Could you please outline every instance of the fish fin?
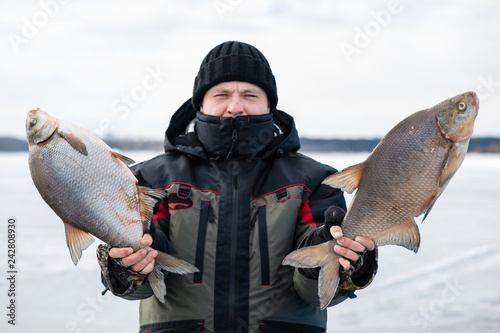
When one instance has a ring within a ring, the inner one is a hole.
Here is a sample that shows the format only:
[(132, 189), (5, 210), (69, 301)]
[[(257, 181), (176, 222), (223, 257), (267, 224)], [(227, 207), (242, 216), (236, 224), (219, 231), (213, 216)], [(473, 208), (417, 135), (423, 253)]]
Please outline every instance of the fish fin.
[(333, 250), (328, 247), (329, 242), (328, 242), (317, 245), (305, 247), (295, 250), (286, 256), (283, 261), (281, 265), (288, 265), (293, 266), (299, 268), (310, 268), (319, 267), (323, 264), (327, 257)]
[(379, 246), (388, 245), (397, 245), (402, 246), (417, 253), (420, 242), (420, 235), (418, 227), (413, 219), (412, 220), (404, 224), (399, 225), (375, 236), (371, 239)]
[(439, 181), (439, 187), (444, 189), (458, 169), (462, 163), (465, 157), (468, 147), (469, 139), (465, 142), (453, 143), (449, 151), (448, 156), (442, 171)]
[(87, 232), (76, 227), (68, 223), (64, 223), (65, 227), (66, 241), (70, 252), (71, 258), (76, 267), (78, 261), (81, 257), (83, 251), (94, 242), (94, 238)]
[(136, 163), (135, 162), (133, 159), (132, 159), (117, 152), (113, 151), (111, 152), (113, 156), (123, 162), (125, 165), (129, 166)]
[(153, 197), (157, 199), (162, 199), (168, 194), (163, 190), (161, 190), (153, 189), (141, 186), (137, 186), (140, 192), (146, 195)]
[(66, 141), (76, 150), (80, 153), (88, 157), (88, 153), (87, 148), (84, 142), (73, 132), (67, 128), (63, 127), (58, 130), (58, 134)]
[(318, 294), (320, 301), (320, 306), (323, 310), (332, 300), (339, 281), (339, 264), (338, 259), (339, 255), (335, 253), (333, 249), (335, 242), (333, 241), (329, 241), (327, 242), (313, 246), (301, 248), (292, 252), (286, 256), (282, 263), (284, 265), (288, 265), (299, 268), (308, 268), (321, 267), (319, 275), (318, 286)]
[(426, 213), (425, 214), (422, 221), (424, 221), (430, 212), (433, 207), (435, 203), (446, 187), (451, 179), (458, 169), (462, 163), (465, 157), (468, 147), (469, 139), (465, 142), (461, 142), (453, 143), (449, 151), (448, 156), (442, 170), (438, 185), (438, 191), (434, 197), (431, 200), (427, 206), (423, 209), (422, 213)]
[(164, 303), (164, 298), (166, 294), (167, 290), (165, 283), (165, 274), (162, 270), (178, 274), (186, 274), (190, 273), (199, 272), (197, 268), (191, 264), (183, 260), (174, 257), (168, 254), (158, 251), (158, 255), (155, 259), (155, 264), (154, 268), (152, 272), (148, 277), (149, 282), (152, 288), (155, 295), (161, 303)]
[(423, 210), (421, 214), (424, 214), (424, 216), (422, 220), (422, 222), (425, 221), (425, 220), (432, 209), (437, 199), (441, 193), (441, 191), (435, 196), (434, 196), (429, 205)]
[(149, 232), (150, 223), (152, 219), (154, 211), (154, 207), (155, 207), (159, 198), (160, 200), (167, 195), (166, 191), (161, 190), (157, 190), (139, 186), (137, 186), (139, 193), (139, 202), (140, 214), (143, 222), (145, 226), (145, 232)]
[(364, 170), (364, 162), (359, 164), (354, 165), (347, 168), (326, 178), (322, 183), (330, 186), (336, 188), (338, 188), (348, 193), (352, 193), (358, 186)]
[(430, 199), (428, 204), (427, 204), (419, 215), (424, 214), (424, 216), (422, 220), (422, 222), (425, 220), (432, 209), (439, 196), (440, 196), (444, 189), (444, 187), (442, 188), (438, 188), (438, 190), (437, 194)]
[(164, 304), (165, 302), (164, 298), (165, 298), (167, 291), (166, 285), (164, 281), (165, 279), (165, 274), (159, 269), (155, 268), (148, 276), (147, 278), (152, 289), (154, 294), (159, 301)]
[(325, 309), (332, 300), (335, 294), (339, 281), (339, 273), (340, 264), (337, 258), (332, 258), (323, 265), (319, 273), (318, 286), (318, 294), (320, 301), (320, 306), (321, 310)]

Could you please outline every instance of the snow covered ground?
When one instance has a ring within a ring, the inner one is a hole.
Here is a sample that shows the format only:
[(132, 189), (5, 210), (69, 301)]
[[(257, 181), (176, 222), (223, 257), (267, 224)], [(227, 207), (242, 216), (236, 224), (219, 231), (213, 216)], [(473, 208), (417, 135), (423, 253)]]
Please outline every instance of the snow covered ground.
[[(380, 248), (379, 271), (375, 280), (367, 289), (357, 292), (358, 297), (329, 309), (328, 332), (500, 332), (500, 155), (469, 154), (464, 163), (432, 210), (425, 222), (419, 223), (422, 239), (419, 253), (415, 254), (403, 248), (388, 246)], [(72, 264), (65, 242), (63, 224), (43, 201), (34, 186), (29, 175), (26, 153), (2, 153), (0, 157), (0, 294), (0, 332), (138, 332), (138, 303), (121, 300), (109, 294), (101, 295), (100, 275), (94, 252), (97, 244), (86, 250), (77, 267)], [(16, 237), (17, 249), (15, 299), (15, 326), (8, 324), (10, 289), (7, 246), (8, 219), (11, 215), (17, 219)], [(316, 158), (339, 169), (363, 161), (367, 154), (310, 154)], [(155, 152), (125, 152), (138, 161), (154, 156)]]

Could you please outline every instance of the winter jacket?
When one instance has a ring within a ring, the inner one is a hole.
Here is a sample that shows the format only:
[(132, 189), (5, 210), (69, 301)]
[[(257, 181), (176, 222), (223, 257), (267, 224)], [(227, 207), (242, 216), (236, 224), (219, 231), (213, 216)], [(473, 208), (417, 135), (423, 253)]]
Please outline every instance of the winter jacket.
[[(125, 298), (140, 299), (140, 332), (326, 332), (327, 311), (318, 308), (317, 280), (307, 278), (296, 269), (280, 264), (285, 256), (298, 247), (311, 232), (323, 222), (323, 212), (332, 205), (347, 209), (342, 191), (321, 184), (323, 179), (337, 171), (333, 168), (320, 163), (297, 152), (300, 146), (298, 135), (292, 117), (281, 111), (276, 110), (270, 114), (232, 118), (208, 116), (195, 111), (188, 100), (173, 116), (165, 137), (165, 153), (135, 166), (134, 170), (140, 185), (165, 190), (168, 194), (159, 205), (154, 216), (155, 223), (165, 234), (170, 242), (172, 254), (195, 265), (201, 272), (187, 275), (168, 274), (166, 278), (167, 294), (164, 304), (158, 302), (147, 282)], [(340, 292), (334, 297), (331, 306), (347, 299), (346, 293)]]

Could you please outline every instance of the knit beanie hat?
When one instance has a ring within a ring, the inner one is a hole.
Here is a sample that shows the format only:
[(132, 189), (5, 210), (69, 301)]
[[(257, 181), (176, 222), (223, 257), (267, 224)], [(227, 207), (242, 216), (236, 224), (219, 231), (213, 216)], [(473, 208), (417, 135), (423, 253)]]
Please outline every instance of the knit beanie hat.
[(195, 109), (198, 110), (206, 92), (212, 87), (222, 82), (237, 81), (252, 83), (263, 89), (266, 93), (270, 106), (271, 111), (276, 108), (278, 100), (276, 82), (268, 62), (262, 53), (257, 49), (251, 45), (241, 42), (233, 41), (229, 41), (221, 44), (212, 49), (206, 56), (202, 62), (198, 74), (195, 79), (193, 91), (192, 103)]

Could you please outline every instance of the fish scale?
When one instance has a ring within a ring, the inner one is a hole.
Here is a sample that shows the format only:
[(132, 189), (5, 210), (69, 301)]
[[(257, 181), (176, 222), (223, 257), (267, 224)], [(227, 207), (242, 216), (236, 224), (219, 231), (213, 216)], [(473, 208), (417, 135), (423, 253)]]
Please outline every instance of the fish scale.
[[(341, 225), (344, 237), (352, 239), (359, 235), (372, 239), (377, 246), (392, 244), (402, 246), (417, 253), (419, 247), (420, 237), (414, 218), (422, 214), (426, 217), (465, 157), (479, 106), (479, 101), (475, 92), (468, 92), (448, 99), (428, 109), (417, 112), (404, 119), (387, 133), (370, 155), (364, 162), (347, 168), (326, 178), (323, 183), (350, 193), (357, 189), (356, 193)], [(323, 309), (329, 304), (335, 293), (339, 280), (339, 255), (333, 251), (337, 241), (333, 240), (318, 245), (299, 249), (292, 252), (283, 260), (283, 264), (301, 268), (321, 267), (319, 275), (318, 290), (320, 305)]]
[[(59, 204), (55, 206), (56, 213), (67, 216), (73, 225), (87, 232), (91, 224), (93, 228), (93, 234), (100, 239), (104, 239), (118, 247), (132, 246), (135, 251), (142, 246), (140, 240), (144, 232), (143, 225), (138, 208), (137, 191), (132, 173), (118, 163), (114, 163), (111, 152), (105, 147), (85, 139), (88, 134), (78, 129), (74, 129), (74, 133), (83, 140), (89, 152), (89, 158), (81, 159), (81, 154), (56, 133), (52, 139), (51, 145), (41, 145), (30, 154), (30, 160), (42, 158), (45, 164), (31, 163), (34, 174), (44, 174), (43, 179), (39, 180), (46, 186), (50, 186), (51, 190), (45, 194), (49, 201), (59, 200)], [(85, 208), (72, 209), (76, 201)], [(123, 223), (108, 224), (104, 222), (114, 220)], [(134, 221), (125, 228), (123, 226), (124, 221)], [(127, 203), (120, 205), (113, 204), (117, 200)], [(37, 169), (41, 167), (45, 168), (44, 173)], [(58, 170), (61, 172), (53, 173), (48, 170)]]
[[(395, 135), (388, 134), (383, 142), (376, 147), (370, 157), (366, 160), (362, 177), (358, 186), (371, 190), (357, 191), (355, 197), (357, 205), (352, 205), (345, 219), (343, 231), (346, 237), (353, 238), (366, 231), (365, 237), (372, 238), (376, 236), (379, 229), (378, 225), (393, 221), (403, 224), (407, 223), (411, 217), (420, 215), (421, 211), (428, 202), (428, 194), (437, 184), (440, 176), (444, 161), (448, 152), (449, 142), (439, 134), (436, 126), (421, 126), (436, 118), (433, 112), (422, 111), (415, 114), (403, 122), (392, 131)], [(427, 145), (421, 143), (434, 137), (441, 138), (435, 146), (433, 151), (421, 148)], [(372, 201), (377, 205), (370, 210), (363, 208)], [(416, 128), (405, 124), (416, 123), (421, 125)], [(377, 176), (381, 174), (392, 176), (383, 179)], [(417, 129), (421, 129), (418, 133), (413, 132)], [(413, 172), (408, 172), (410, 167)]]

